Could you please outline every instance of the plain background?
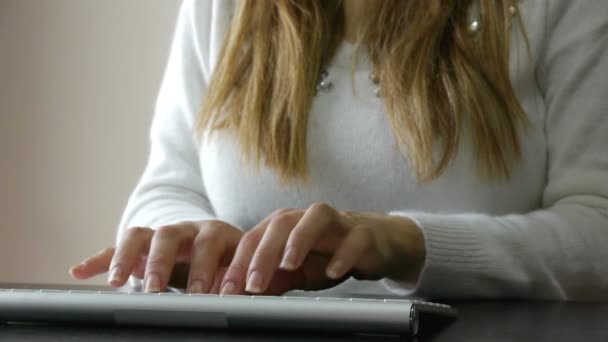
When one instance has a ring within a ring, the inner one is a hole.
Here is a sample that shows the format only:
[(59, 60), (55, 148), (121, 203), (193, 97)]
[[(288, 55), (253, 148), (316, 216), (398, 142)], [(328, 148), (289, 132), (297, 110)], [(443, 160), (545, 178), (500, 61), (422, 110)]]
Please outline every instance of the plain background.
[[(65, 283), (74, 282), (68, 275), (69, 266), (78, 262), (84, 257), (113, 244), (116, 227), (129, 194), (145, 166), (148, 149), (147, 137), (155, 100), (165, 66), (179, 4), (178, 0), (0, 0), (0, 282), (26, 282)], [(92, 283), (105, 283), (105, 277), (97, 277)]]

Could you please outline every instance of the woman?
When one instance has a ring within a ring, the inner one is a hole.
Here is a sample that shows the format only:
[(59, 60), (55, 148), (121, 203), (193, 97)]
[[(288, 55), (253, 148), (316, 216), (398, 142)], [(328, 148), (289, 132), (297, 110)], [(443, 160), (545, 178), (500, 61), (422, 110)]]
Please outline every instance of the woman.
[(147, 169), (131, 197), (120, 227), (116, 248), (108, 248), (71, 269), (74, 277), (83, 279), (108, 271), (110, 284), (122, 287), (131, 275), (144, 280), (145, 291), (162, 291), (180, 275), (189, 292), (280, 294), (289, 290), (329, 290), (343, 294), (393, 293), (435, 297), (515, 297), (569, 300), (608, 298), (608, 112), (608, 6), (601, 2), (480, 0), (306, 1), (197, 1), (186, 0), (181, 10), (172, 51), (151, 131), (151, 152)]

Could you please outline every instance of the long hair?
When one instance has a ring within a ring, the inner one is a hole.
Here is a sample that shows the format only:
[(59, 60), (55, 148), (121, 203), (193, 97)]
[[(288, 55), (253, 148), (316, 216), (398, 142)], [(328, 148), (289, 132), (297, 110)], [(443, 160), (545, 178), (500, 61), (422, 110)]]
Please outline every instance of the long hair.
[[(506, 178), (521, 154), (517, 128), (527, 123), (526, 115), (517, 99), (510, 80), (508, 62), (511, 20), (510, 6), (517, 6), (509, 0), (478, 0), (480, 31), (472, 35), (468, 27), (473, 0), (383, 0), (375, 3), (375, 8), (363, 30), (362, 46), (370, 56), (380, 80), (380, 92), (400, 151), (408, 158), (419, 181), (428, 181), (439, 177), (455, 157), (462, 133), (470, 135), (478, 171), (483, 176)], [(245, 159), (274, 169), (283, 181), (299, 179), (306, 180), (308, 173), (306, 142), (308, 117), (321, 68), (329, 62), (343, 38), (344, 16), (341, 0), (239, 0), (231, 24), (209, 85), (197, 125), (197, 131), (228, 129), (236, 133)]]

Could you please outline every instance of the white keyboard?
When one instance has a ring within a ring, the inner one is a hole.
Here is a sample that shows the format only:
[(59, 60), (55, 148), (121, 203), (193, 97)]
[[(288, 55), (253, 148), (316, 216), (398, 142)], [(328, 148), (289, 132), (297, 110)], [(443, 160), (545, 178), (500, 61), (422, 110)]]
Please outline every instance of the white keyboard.
[(189, 294), (169, 292), (155, 293), (52, 289), (0, 289), (0, 321), (9, 322), (37, 321), (50, 322), (109, 323), (127, 325), (144, 325), (203, 328), (288, 329), (383, 334), (400, 334), (415, 335), (418, 331), (418, 312), (425, 312), (433, 314), (455, 316), (456, 312), (451, 306), (423, 301), (393, 299), (339, 298), (292, 296), (259, 296), (196, 294)]

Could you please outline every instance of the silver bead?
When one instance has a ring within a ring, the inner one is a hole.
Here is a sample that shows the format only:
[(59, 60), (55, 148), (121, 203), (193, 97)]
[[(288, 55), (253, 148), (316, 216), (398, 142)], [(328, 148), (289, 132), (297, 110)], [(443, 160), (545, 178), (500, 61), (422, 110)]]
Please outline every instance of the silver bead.
[(325, 92), (329, 92), (333, 87), (333, 83), (325, 80), (329, 75), (329, 74), (328, 70), (324, 69), (322, 69), (320, 75), (319, 80), (316, 86), (316, 90), (317, 94), (320, 91)]
[(380, 79), (378, 75), (374, 72), (372, 72), (369, 74), (369, 78), (374, 84), (378, 85), (380, 81)]
[(330, 91), (333, 87), (333, 83), (328, 81), (323, 81), (325, 80), (321, 81), (317, 84), (317, 91), (321, 91), (326, 92)]
[(381, 89), (380, 88), (376, 88), (374, 91), (374, 95), (379, 98), (380, 97), (382, 96), (381, 91)]
[(469, 25), (468, 29), (470, 33), (476, 33), (479, 31), (480, 27), (480, 22), (477, 20), (473, 20)]

